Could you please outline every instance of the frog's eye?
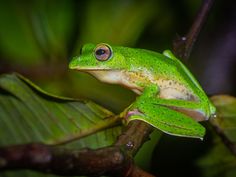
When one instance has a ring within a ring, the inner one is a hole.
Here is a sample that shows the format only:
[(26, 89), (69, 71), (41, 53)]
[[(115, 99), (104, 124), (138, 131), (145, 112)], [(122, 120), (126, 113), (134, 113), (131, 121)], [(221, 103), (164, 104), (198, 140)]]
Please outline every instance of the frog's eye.
[(94, 54), (97, 60), (101, 61), (105, 61), (111, 58), (112, 54), (112, 50), (111, 49), (108, 45), (104, 44), (101, 44), (97, 46), (94, 51)]

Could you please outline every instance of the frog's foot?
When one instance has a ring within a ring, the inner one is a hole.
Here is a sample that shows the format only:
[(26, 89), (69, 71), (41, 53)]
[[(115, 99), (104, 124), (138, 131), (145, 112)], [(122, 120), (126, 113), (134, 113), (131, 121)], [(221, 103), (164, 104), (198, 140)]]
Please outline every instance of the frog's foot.
[(125, 118), (126, 121), (128, 121), (129, 117), (135, 115), (142, 115), (141, 111), (140, 113), (138, 109), (133, 109), (135, 110), (128, 111), (124, 118)]
[(187, 137), (198, 138), (203, 139), (203, 137), (205, 133), (205, 128), (200, 124), (194, 120), (187, 116), (179, 112), (173, 110), (165, 106), (159, 105), (155, 105), (147, 102), (143, 103), (139, 102), (140, 103), (136, 105), (135, 109), (134, 107), (126, 113), (126, 121), (139, 120), (141, 120), (168, 134), (178, 136)]

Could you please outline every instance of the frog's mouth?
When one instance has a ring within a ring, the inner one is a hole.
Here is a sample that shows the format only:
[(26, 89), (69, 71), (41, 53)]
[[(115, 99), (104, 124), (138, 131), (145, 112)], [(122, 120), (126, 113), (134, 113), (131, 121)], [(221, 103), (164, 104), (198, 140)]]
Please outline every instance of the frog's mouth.
[(105, 67), (100, 68), (96, 66), (97, 67), (90, 66), (92, 67), (87, 66), (83, 67), (84, 66), (76, 66), (72, 63), (69, 64), (69, 69), (81, 71), (85, 72), (96, 71), (109, 71), (113, 69), (109, 68), (105, 68)]
[(73, 68), (73, 69), (84, 72), (92, 72), (95, 71), (93, 72), (97, 71), (95, 72), (106, 71), (110, 71), (113, 69), (105, 68), (85, 68), (75, 67), (77, 68)]

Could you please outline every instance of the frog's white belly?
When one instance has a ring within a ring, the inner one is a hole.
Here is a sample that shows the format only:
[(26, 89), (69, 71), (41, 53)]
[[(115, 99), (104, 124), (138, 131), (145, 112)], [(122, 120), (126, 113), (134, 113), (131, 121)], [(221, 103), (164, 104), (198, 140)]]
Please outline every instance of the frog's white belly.
[(160, 89), (160, 96), (161, 98), (170, 99), (175, 99), (192, 100), (197, 101), (198, 99), (194, 96), (192, 92), (185, 87), (184, 85), (172, 80), (162, 79), (158, 79), (156, 82)]
[(137, 86), (130, 76), (126, 74), (128, 73), (117, 70), (97, 70), (95, 71), (88, 71), (88, 72), (101, 81), (107, 83), (123, 85), (138, 94), (141, 94), (143, 89), (142, 88), (142, 87)]
[[(117, 70), (99, 70), (93, 71), (89, 70), (91, 71), (86, 71), (88, 72), (100, 80), (100, 81), (108, 83), (113, 83), (123, 85), (134, 91), (135, 93), (140, 94), (141, 94), (144, 88), (150, 84), (157, 84), (160, 90), (158, 97), (160, 97), (166, 99), (175, 99), (184, 100), (195, 101), (199, 101), (199, 99), (188, 89), (182, 84), (177, 82), (177, 81), (165, 79), (154, 79), (151, 75), (135, 72), (124, 72)], [(194, 110), (175, 107), (170, 107), (173, 109), (183, 113), (191, 117), (196, 120), (201, 121), (206, 119), (205, 116), (204, 112), (203, 112), (199, 110)], [(136, 83), (138, 83), (143, 83), (140, 85)]]
[(145, 83), (146, 87), (149, 84), (157, 84), (160, 90), (159, 96), (162, 98), (169, 99), (174, 99), (193, 100), (197, 100), (197, 99), (184, 85), (172, 80), (164, 79), (157, 79), (153, 78), (151, 74), (149, 74), (146, 72), (129, 72), (117, 70), (98, 70), (94, 71), (87, 71), (91, 74), (100, 80), (100, 81), (108, 83), (113, 83), (123, 85), (138, 94), (142, 93), (144, 87), (141, 86), (136, 83)]

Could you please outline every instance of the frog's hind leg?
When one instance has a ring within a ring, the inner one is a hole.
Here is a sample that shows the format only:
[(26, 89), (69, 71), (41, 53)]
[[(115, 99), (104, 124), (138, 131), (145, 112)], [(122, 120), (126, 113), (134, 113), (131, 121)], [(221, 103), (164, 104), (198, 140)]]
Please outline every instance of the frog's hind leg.
[(199, 108), (199, 103), (191, 102), (187, 102), (184, 100), (168, 100), (157, 97), (159, 90), (158, 86), (154, 85), (151, 85), (144, 90), (142, 95), (138, 97), (136, 101), (123, 112), (128, 121), (135, 120), (140, 120), (144, 121), (162, 131), (168, 134), (179, 136), (187, 137), (200, 138), (202, 139), (205, 133), (205, 128), (200, 124), (194, 120), (190, 117), (171, 108), (174, 107), (180, 107), (192, 109), (194, 110)]
[(137, 111), (133, 111), (133, 113), (131, 109), (127, 114), (128, 118), (128, 121), (135, 120), (140, 120), (144, 121), (158, 129), (168, 134), (185, 137), (199, 138), (202, 139), (205, 133), (205, 128), (200, 124), (186, 115), (171, 109), (167, 107), (162, 105), (158, 105), (146, 102), (144, 102), (140, 101), (136, 108), (133, 107), (132, 109)]
[(168, 99), (156, 98), (158, 99), (149, 98), (149, 100), (152, 104), (156, 105), (160, 105), (165, 106), (173, 110), (183, 113), (188, 116), (197, 121), (203, 121), (208, 120), (208, 119), (210, 116), (210, 111), (208, 106), (206, 105), (207, 106), (201, 105), (204, 103), (190, 101), (186, 100)]
[(204, 104), (204, 102), (198, 102), (186, 100), (170, 99), (166, 99), (158, 97), (159, 91), (159, 90), (158, 86), (153, 84), (154, 85), (151, 85), (144, 90), (142, 95), (138, 97), (135, 103), (133, 104), (136, 104), (140, 102), (152, 103), (152, 104), (169, 107), (171, 109), (181, 112), (194, 119), (194, 120), (201, 121), (208, 120), (208, 119), (210, 116), (210, 111), (208, 105)]

